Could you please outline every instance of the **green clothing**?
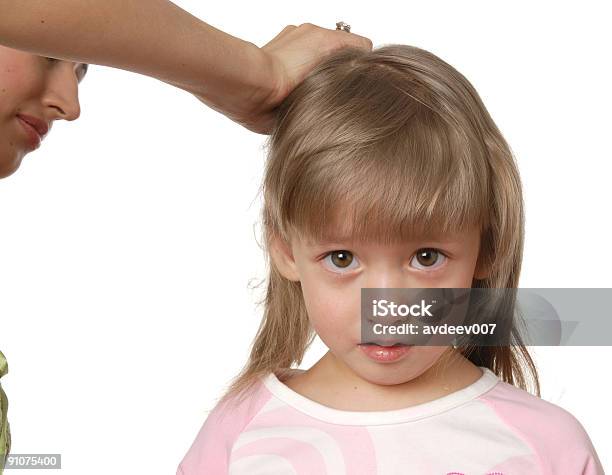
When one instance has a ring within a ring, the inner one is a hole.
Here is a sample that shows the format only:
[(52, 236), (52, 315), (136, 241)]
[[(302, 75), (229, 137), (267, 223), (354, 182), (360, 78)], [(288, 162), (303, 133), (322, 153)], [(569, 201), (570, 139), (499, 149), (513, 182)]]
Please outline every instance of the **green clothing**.
[[(9, 455), (11, 441), (10, 434), (10, 428), (7, 420), (8, 400), (0, 384), (0, 475), (2, 475), (7, 456)], [(0, 350), (0, 378), (8, 372), (8, 367), (6, 359)]]

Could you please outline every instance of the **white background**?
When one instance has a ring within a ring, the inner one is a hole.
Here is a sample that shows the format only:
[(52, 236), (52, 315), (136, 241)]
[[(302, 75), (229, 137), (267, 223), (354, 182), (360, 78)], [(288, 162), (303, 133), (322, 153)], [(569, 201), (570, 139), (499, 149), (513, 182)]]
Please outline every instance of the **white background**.
[[(184, 92), (147, 77), (93, 65), (81, 87), (82, 117), (74, 123), (58, 123), (39, 151), (28, 155), (17, 174), (0, 182), (1, 318), (0, 344), (11, 370), (2, 383), (9, 396), (14, 453), (62, 453), (64, 474), (138, 473), (173, 474), (224, 386), (244, 363), (261, 314), (256, 304), (266, 287), (252, 288), (266, 275), (262, 253), (256, 241), (264, 137), (245, 130)], [(526, 243), (520, 287), (612, 287), (609, 208), (612, 198), (610, 179), (609, 112), (611, 108), (608, 17), (599, 3), (573, 3), (574, 8), (557, 3), (425, 2), (363, 2), (254, 3), (181, 1), (177, 4), (218, 28), (262, 46), (288, 24), (311, 22), (331, 29), (339, 19), (351, 24), (354, 32), (370, 37), (376, 46), (398, 42), (426, 48), (454, 66), (471, 81), (515, 153), (523, 181), (526, 206)], [(610, 347), (553, 347), (533, 349), (542, 382), (543, 398), (566, 408), (581, 421), (594, 443), (605, 468), (612, 466), (612, 440), (609, 433)], [(325, 351), (318, 341), (301, 367), (310, 367)]]

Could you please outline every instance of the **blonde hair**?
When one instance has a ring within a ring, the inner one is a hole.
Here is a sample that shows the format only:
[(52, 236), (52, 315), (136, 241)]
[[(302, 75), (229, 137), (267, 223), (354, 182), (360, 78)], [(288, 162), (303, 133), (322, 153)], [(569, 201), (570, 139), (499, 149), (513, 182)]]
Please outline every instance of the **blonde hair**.
[[(413, 46), (393, 44), (369, 51), (346, 48), (331, 55), (291, 92), (278, 109), (278, 121), (266, 144), (267, 159), (262, 187), (264, 199), (262, 213), (264, 243), (269, 271), (262, 319), (246, 365), (233, 380), (223, 398), (244, 395), (258, 378), (272, 372), (281, 375), (286, 369), (299, 364), (316, 335), (310, 325), (299, 282), (289, 281), (278, 272), (268, 250), (272, 236), (289, 243), (293, 233), (312, 239), (348, 234), (356, 240), (390, 243), (408, 239), (465, 230), (476, 224), (481, 231), (481, 253), (478, 260), (488, 269), (487, 279), (473, 280), (473, 287), (517, 288), (519, 279), (524, 242), (524, 214), (520, 177), (511, 151), (472, 85), (461, 73), (433, 54)], [(515, 346), (461, 347), (462, 354), (476, 365), (488, 367), (503, 380), (528, 391), (528, 371), (537, 395), (541, 396), (536, 366), (514, 328)]]

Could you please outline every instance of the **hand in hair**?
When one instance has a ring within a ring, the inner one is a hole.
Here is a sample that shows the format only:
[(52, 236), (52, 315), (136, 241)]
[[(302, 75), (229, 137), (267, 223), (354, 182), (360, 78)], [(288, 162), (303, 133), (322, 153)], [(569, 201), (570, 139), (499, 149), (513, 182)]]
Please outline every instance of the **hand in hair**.
[(269, 133), (274, 121), (274, 110), (293, 89), (328, 55), (341, 48), (348, 47), (362, 48), (368, 51), (372, 49), (372, 41), (365, 37), (342, 31), (326, 29), (309, 23), (305, 23), (297, 27), (293, 25), (286, 26), (278, 35), (261, 48), (272, 65), (272, 80), (275, 85), (273, 93), (269, 96), (249, 114), (237, 120), (248, 129), (258, 133)]

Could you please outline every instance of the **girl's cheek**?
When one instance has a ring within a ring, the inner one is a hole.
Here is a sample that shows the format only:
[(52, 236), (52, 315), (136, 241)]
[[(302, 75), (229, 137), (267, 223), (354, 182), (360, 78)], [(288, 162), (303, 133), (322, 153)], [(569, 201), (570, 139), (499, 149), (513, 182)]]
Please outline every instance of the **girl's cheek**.
[(302, 289), (310, 320), (313, 326), (323, 329), (333, 327), (335, 322), (338, 320), (339, 304), (338, 300), (334, 297), (334, 293), (329, 290), (320, 280), (313, 279), (308, 282), (302, 282)]
[(360, 291), (340, 280), (336, 280), (318, 271), (304, 273), (301, 285), (310, 323), (321, 339), (330, 344), (341, 344), (348, 340), (352, 341), (360, 336), (355, 334), (360, 324)]
[(312, 309), (311, 322), (318, 335), (323, 339), (337, 347), (346, 345), (347, 340), (351, 342), (360, 336), (355, 334), (359, 324), (359, 306), (354, 306), (348, 295), (340, 295), (332, 294), (318, 300)]

